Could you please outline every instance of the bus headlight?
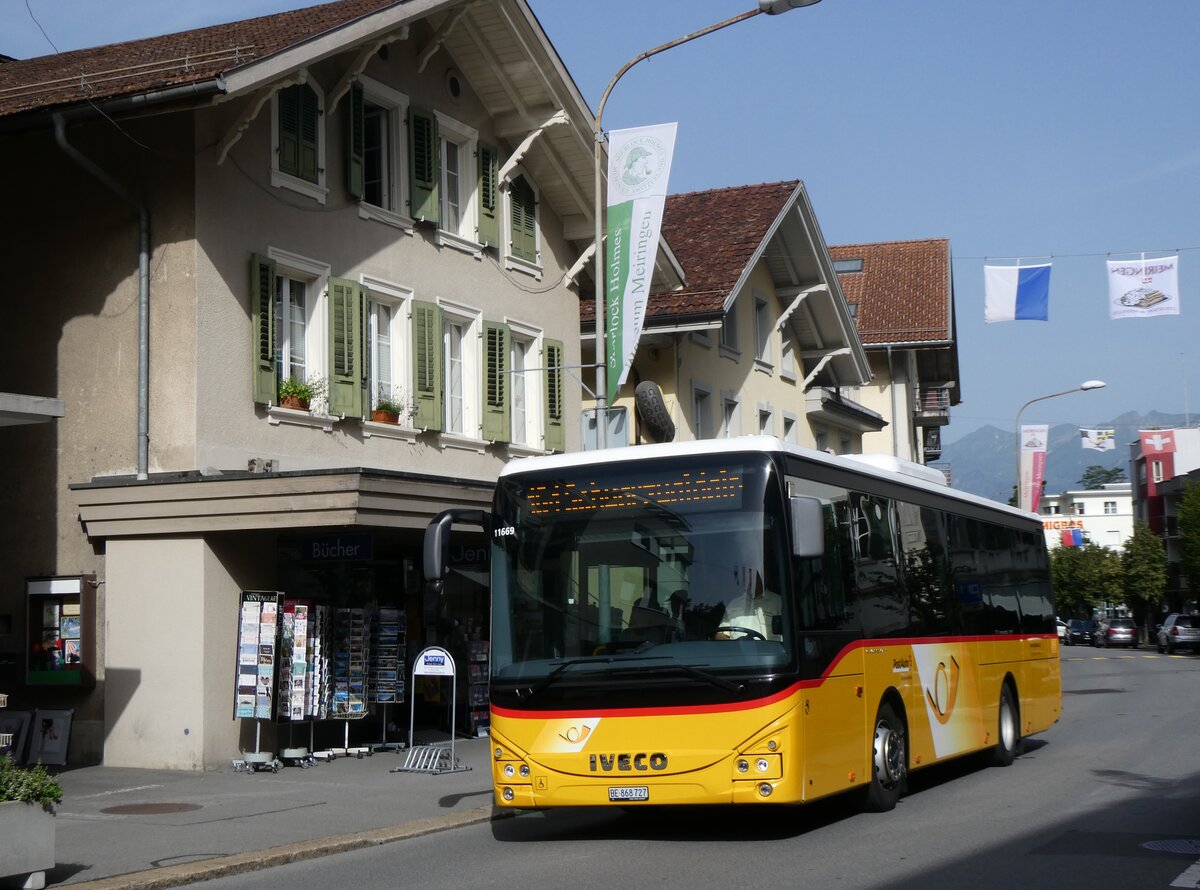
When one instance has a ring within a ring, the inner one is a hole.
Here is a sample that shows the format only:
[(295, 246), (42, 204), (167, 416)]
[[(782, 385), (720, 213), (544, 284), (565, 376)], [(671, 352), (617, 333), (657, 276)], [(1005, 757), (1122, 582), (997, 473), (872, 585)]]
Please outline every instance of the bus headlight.
[(519, 773), (521, 777), (526, 778), (530, 777), (530, 767), (526, 764), (522, 764), (519, 768)]
[(761, 797), (765, 798), (771, 796), (773, 789), (773, 785), (763, 782), (758, 787), (758, 791)]
[(757, 760), (755, 765), (758, 772), (763, 773), (768, 771), (770, 767), (770, 764), (766, 758), (759, 757)]
[(741, 773), (745, 773), (749, 771), (749, 762), (745, 759), (739, 759), (737, 762), (737, 770)]
[(502, 792), (502, 796), (505, 801), (512, 801), (515, 796), (514, 790), (510, 787), (505, 787)]
[(505, 777), (510, 779), (515, 776), (516, 770), (513, 764), (509, 763), (504, 765), (503, 769), (503, 773)]

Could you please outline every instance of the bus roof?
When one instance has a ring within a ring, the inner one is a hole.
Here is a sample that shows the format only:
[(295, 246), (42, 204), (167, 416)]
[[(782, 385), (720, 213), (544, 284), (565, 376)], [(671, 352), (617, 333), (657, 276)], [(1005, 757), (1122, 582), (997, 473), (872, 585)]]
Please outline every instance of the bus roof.
[(938, 470), (888, 455), (835, 455), (790, 443), (776, 437), (758, 435), (693, 441), (642, 445), (514, 459), (506, 464), (499, 473), (500, 478), (530, 472), (576, 468), (591, 465), (697, 455), (715, 455), (752, 452), (775, 453), (791, 453), (811, 462), (839, 468), (854, 473), (929, 492), (944, 497), (1007, 513), (1015, 517), (1041, 522), (1041, 516), (1003, 503), (951, 488), (946, 483), (945, 476)]

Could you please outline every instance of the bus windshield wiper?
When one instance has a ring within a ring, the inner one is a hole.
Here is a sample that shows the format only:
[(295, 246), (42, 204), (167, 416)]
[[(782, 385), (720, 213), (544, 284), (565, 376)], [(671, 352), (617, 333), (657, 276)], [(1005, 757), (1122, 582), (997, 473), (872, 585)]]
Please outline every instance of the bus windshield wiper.
[[(635, 657), (638, 661), (647, 660), (663, 660), (672, 656), (630, 656), (622, 657), (607, 656), (603, 657), (585, 657), (566, 660), (554, 667), (547, 675), (528, 687), (522, 695), (521, 688), (517, 688), (516, 693), (519, 698), (535, 695), (555, 683), (567, 668), (581, 664), (587, 664), (604, 665), (628, 661)], [(646, 670), (643, 668), (635, 668), (634, 670)]]
[[(639, 674), (681, 672), (714, 686), (733, 692), (741, 693), (744, 689), (744, 684), (734, 682), (689, 664), (676, 663), (650, 666), (641, 666), (622, 668), (611, 672), (607, 675), (635, 673)], [(555, 683), (567, 668), (580, 664), (606, 665), (625, 661), (629, 659), (612, 657), (594, 658), (572, 659), (562, 662), (544, 677), (524, 690), (517, 689), (516, 694), (521, 698), (534, 696)], [(665, 660), (671, 656), (652, 656), (653, 660)]]
[(742, 692), (745, 688), (744, 684), (734, 682), (689, 664), (681, 663), (677, 664), (653, 666), (639, 670), (644, 673), (663, 673), (673, 671), (680, 671), (715, 686), (734, 692)]

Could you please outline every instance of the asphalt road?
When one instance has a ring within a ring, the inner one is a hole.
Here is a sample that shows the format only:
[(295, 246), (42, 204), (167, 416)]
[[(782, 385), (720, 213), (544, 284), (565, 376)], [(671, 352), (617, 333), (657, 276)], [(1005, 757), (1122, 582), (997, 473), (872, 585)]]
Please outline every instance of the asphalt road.
[(1075, 647), (1063, 649), (1064, 717), (1052, 730), (1026, 741), (1024, 754), (1009, 768), (983, 767), (976, 757), (914, 774), (909, 793), (891, 814), (861, 814), (839, 799), (791, 810), (710, 808), (636, 813), (578, 810), (532, 813), (360, 851), (205, 883), (206, 888), (334, 887), (373, 888), (513, 887), (582, 890), (586, 888), (671, 887), (972, 888), (1159, 888), (1200, 886), (1200, 767), (1196, 732), (1200, 722), (1200, 655), (1160, 656), (1147, 649), (1132, 652)]

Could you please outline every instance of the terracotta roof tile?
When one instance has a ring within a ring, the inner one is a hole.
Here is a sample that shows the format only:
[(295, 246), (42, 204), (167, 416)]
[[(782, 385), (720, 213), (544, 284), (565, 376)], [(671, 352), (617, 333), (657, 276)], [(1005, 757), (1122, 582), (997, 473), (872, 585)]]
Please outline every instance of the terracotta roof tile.
[(178, 33), (28, 59), (0, 63), (0, 116), (137, 94), (207, 81), (403, 0), (342, 0), (312, 7)]
[(847, 302), (858, 305), (856, 323), (859, 335), (865, 346), (950, 340), (953, 336), (949, 242), (945, 239), (921, 240), (830, 246), (829, 251), (833, 260), (863, 259), (863, 271), (838, 273)]
[[(721, 313), (726, 298), (770, 228), (800, 184), (795, 180), (672, 195), (667, 196), (661, 232), (682, 267), (687, 285), (686, 289), (651, 293), (647, 309), (647, 323), (688, 316), (712, 316)], [(586, 329), (594, 316), (594, 301), (584, 299), (581, 303), (581, 321)]]

